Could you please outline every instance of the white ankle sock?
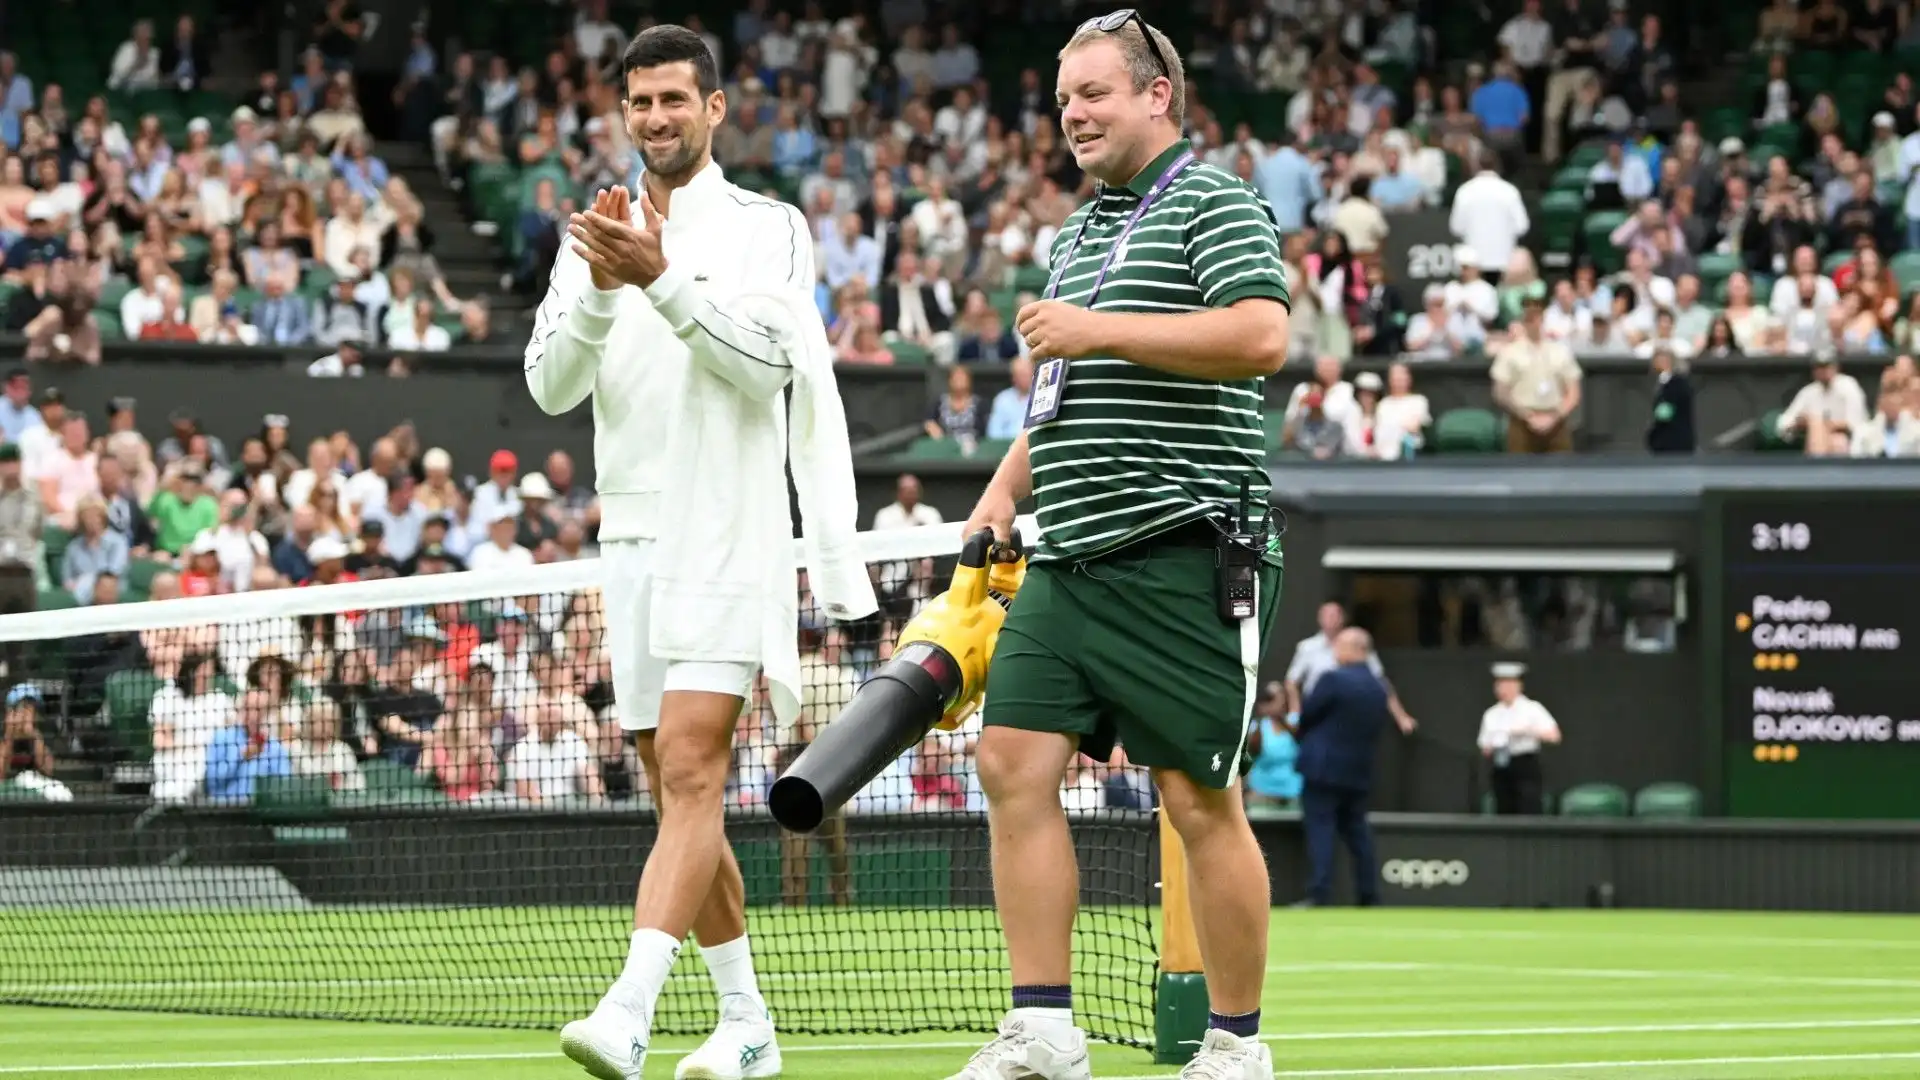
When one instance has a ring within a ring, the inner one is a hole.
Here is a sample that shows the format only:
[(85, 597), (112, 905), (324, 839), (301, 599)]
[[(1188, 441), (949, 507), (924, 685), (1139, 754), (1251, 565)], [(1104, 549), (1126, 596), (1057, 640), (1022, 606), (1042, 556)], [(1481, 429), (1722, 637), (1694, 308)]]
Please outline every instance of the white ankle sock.
[(732, 994), (744, 995), (758, 1002), (763, 1001), (757, 982), (748, 935), (743, 935), (735, 940), (713, 946), (700, 946), (700, 954), (712, 976), (717, 994), (722, 998)]
[(649, 1026), (659, 995), (663, 990), (681, 949), (681, 943), (660, 930), (647, 928), (635, 930), (632, 935), (630, 952), (623, 972), (608, 994), (608, 998), (644, 1016)]
[(1028, 1029), (1048, 1043), (1059, 1048), (1067, 1048), (1073, 1041), (1074, 1024), (1072, 1009), (1027, 1007), (1012, 1010), (1012, 1016), (1025, 1022)]

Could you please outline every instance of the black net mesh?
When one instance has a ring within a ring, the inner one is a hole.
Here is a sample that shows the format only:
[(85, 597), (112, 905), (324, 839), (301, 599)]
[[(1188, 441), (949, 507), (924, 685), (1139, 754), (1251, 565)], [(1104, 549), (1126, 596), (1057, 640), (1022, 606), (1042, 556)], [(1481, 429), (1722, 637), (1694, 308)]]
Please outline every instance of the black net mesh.
[[(623, 964), (635, 882), (655, 832), (646, 776), (618, 723), (592, 562), (498, 575), (459, 574), (44, 613), (0, 619), (0, 660), (8, 665), (7, 782), (0, 785), (0, 939), (21, 943), (0, 978), (0, 1002), (513, 1027), (554, 1027), (588, 1012)], [(803, 592), (799, 633), (806, 689), (800, 721), (783, 727), (760, 692), (742, 713), (727, 799), (761, 985), (783, 1031), (828, 1034), (991, 1030), (1008, 1004), (1004, 946), (993, 905), (983, 798), (972, 766), (973, 732), (932, 733), (811, 837), (783, 832), (764, 809), (770, 783), (889, 653), (904, 622), (949, 579), (955, 543), (868, 533), (882, 613), (857, 624), (828, 623)], [(1144, 775), (1079, 761), (1061, 794), (1075, 821), (1083, 904), (1076, 935), (1076, 1014), (1096, 1038), (1144, 1045), (1153, 1030), (1157, 833)], [(712, 1028), (714, 995), (690, 947), (657, 1012), (657, 1034), (701, 1034)]]

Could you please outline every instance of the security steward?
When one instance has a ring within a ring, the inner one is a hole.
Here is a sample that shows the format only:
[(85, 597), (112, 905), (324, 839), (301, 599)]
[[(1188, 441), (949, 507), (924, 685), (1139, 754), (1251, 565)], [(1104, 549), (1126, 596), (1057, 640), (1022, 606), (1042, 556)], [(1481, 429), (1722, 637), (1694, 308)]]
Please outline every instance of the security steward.
[(1368, 907), (1378, 903), (1377, 872), (1367, 809), (1378, 737), (1393, 723), (1387, 688), (1367, 663), (1374, 647), (1369, 633), (1357, 628), (1345, 628), (1336, 634), (1331, 645), (1336, 666), (1319, 676), (1300, 713), (1298, 769), (1303, 780), (1302, 811), (1311, 871), (1306, 900), (1300, 906), (1322, 906), (1330, 903), (1336, 838), (1345, 845), (1351, 858), (1359, 905)]
[(1539, 752), (1542, 745), (1559, 745), (1562, 736), (1556, 721), (1544, 706), (1524, 694), (1522, 680), (1526, 670), (1524, 664), (1507, 662), (1492, 665), (1496, 703), (1484, 712), (1477, 741), (1481, 751), (1491, 764), (1491, 785), (1498, 815), (1541, 815), (1544, 811), (1544, 787)]

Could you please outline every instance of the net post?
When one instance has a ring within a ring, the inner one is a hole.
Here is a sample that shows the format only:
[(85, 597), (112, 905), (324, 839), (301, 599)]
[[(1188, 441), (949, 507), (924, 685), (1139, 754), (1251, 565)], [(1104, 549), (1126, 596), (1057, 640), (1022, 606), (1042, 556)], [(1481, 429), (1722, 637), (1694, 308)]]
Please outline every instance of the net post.
[(1160, 1064), (1184, 1064), (1195, 1056), (1205, 1033), (1209, 1004), (1206, 982), (1192, 915), (1184, 846), (1163, 809), (1158, 812), (1160, 845), (1161, 919), (1160, 966), (1155, 1011), (1155, 1063)]

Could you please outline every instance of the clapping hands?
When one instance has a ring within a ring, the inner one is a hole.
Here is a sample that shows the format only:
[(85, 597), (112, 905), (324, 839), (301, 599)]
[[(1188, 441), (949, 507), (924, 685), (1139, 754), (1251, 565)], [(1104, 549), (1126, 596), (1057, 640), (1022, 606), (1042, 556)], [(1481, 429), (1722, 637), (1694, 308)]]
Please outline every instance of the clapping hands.
[(655, 211), (644, 194), (640, 202), (644, 226), (636, 228), (632, 220), (630, 195), (624, 185), (598, 191), (591, 209), (571, 216), (568, 227), (576, 251), (588, 264), (595, 288), (609, 291), (624, 283), (644, 288), (652, 284), (665, 271), (667, 264), (662, 245), (664, 218)]

